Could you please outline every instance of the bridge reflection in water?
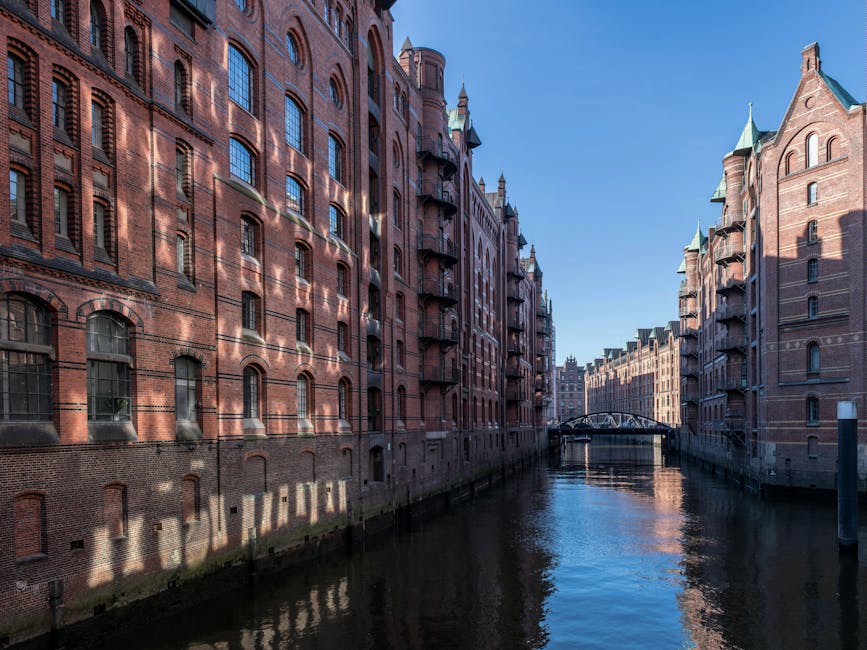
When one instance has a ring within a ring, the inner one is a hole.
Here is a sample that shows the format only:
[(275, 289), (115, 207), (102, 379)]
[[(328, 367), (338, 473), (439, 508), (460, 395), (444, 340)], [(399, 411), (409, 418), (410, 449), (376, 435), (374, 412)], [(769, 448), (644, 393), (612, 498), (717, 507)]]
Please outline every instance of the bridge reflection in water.
[(662, 464), (662, 454), (661, 435), (634, 435), (593, 433), (588, 441), (584, 441), (579, 438), (564, 437), (561, 444), (561, 456), (563, 463), (570, 466), (583, 465), (588, 468), (599, 465), (658, 466)]

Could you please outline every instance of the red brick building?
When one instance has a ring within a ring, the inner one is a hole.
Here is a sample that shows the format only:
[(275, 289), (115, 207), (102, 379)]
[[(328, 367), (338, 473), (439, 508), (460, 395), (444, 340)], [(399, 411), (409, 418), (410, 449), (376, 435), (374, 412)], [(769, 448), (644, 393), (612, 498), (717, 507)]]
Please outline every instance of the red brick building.
[(577, 361), (574, 356), (568, 356), (563, 365), (556, 368), (557, 376), (557, 397), (558, 419), (562, 422), (578, 416), (586, 414), (585, 401), (585, 368), (578, 365)]
[[(865, 335), (864, 272), (865, 152), (865, 108), (823, 70), (817, 43), (802, 51), (800, 83), (777, 131), (759, 131), (751, 115), (734, 149), (723, 158), (723, 177), (711, 200), (722, 204), (722, 220), (704, 236), (700, 229), (685, 250), (680, 296), (683, 409), (682, 447), (693, 454), (712, 461), (757, 486), (833, 487), (836, 479), (836, 402), (853, 399), (863, 415)], [(859, 475), (864, 489), (867, 466), (859, 457)]]
[(1, 639), (18, 639), (50, 627), (49, 596), (65, 605), (67, 623), (243, 558), (243, 545), (255, 539), (277, 551), (491, 472), (544, 446), (542, 410), (550, 396), (551, 315), (534, 250), (522, 260), (523, 238), (502, 177), (492, 194), (473, 178), (473, 149), (481, 145), (463, 89), (453, 110), (445, 111), (442, 54), (407, 42), (394, 60), (391, 1), (174, 0), (163, 4), (12, 0), (0, 3), (1, 39), (7, 53), (7, 101), (0, 103), (0, 164), (11, 191), (0, 195), (2, 397), (0, 435), (0, 579)]

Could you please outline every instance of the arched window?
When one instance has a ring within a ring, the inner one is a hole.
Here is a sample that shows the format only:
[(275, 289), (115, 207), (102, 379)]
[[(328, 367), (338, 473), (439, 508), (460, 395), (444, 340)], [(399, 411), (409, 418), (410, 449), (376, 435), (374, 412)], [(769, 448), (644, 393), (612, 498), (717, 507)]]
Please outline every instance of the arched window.
[(819, 372), (820, 368), (820, 350), (818, 342), (810, 342), (807, 347), (807, 371), (812, 373)]
[(301, 374), (297, 377), (296, 384), (297, 417), (300, 421), (309, 419), (310, 409), (310, 394), (311, 382), (309, 378), (306, 374)]
[(260, 319), (260, 303), (259, 298), (256, 294), (247, 291), (243, 291), (241, 304), (242, 308), (242, 328), (251, 333), (258, 333), (258, 327)]
[(106, 15), (101, 3), (96, 0), (91, 0), (90, 5), (90, 40), (92, 48), (100, 52), (105, 55), (107, 54), (107, 40)]
[(807, 225), (807, 242), (812, 244), (818, 242), (818, 225), (816, 220), (810, 220)]
[(251, 62), (238, 48), (230, 43), (228, 55), (228, 68), (229, 98), (246, 111), (253, 112), (253, 75)]
[(384, 471), (383, 448), (377, 445), (370, 449), (369, 456), (371, 482), (384, 482)]
[(818, 424), (820, 420), (819, 411), (819, 401), (817, 397), (811, 397), (813, 396), (807, 398), (806, 403), (806, 416), (807, 424)]
[(401, 229), (403, 225), (402, 213), (401, 206), (401, 199), (400, 195), (397, 191), (393, 191), (393, 224), (396, 228)]
[(337, 294), (345, 297), (349, 295), (349, 271), (347, 266), (338, 262), (336, 275), (337, 279), (336, 286), (336, 290)]
[(198, 477), (192, 475), (188, 475), (182, 479), (182, 519), (184, 523), (192, 523), (200, 520), (200, 513), (201, 505), (199, 483)]
[(812, 258), (807, 261), (807, 283), (814, 283), (818, 281), (818, 259)]
[(49, 312), (43, 305), (25, 296), (16, 294), (5, 294), (0, 302), (0, 400), (0, 419), (5, 422), (12, 421), (51, 422), (53, 411), (51, 357), (53, 344)]
[(260, 415), (260, 389), (261, 375), (255, 367), (251, 366), (246, 366), (243, 372), (243, 417), (246, 419), (259, 419)]
[(828, 139), (826, 146), (826, 160), (830, 161), (838, 154), (837, 149), (837, 137), (832, 137)]
[(245, 182), (250, 185), (255, 185), (256, 177), (256, 171), (255, 158), (253, 152), (244, 144), (236, 138), (230, 137), (230, 149), (229, 154), (230, 170), (230, 174)]
[(23, 59), (11, 53), (7, 55), (7, 98), (9, 106), (24, 110), (26, 105), (25, 100), (25, 92), (26, 88), (25, 77), (25, 73), (26, 67)]
[(404, 322), (405, 318), (405, 299), (402, 293), (399, 292), (395, 294), (395, 318), (396, 318)]
[(796, 169), (796, 162), (797, 154), (794, 152), (790, 152), (785, 159), (785, 174), (787, 175), (793, 173)]
[(812, 205), (817, 203), (818, 195), (818, 186), (817, 182), (810, 182), (807, 187), (807, 204)]
[(346, 219), (344, 214), (337, 206), (333, 205), (329, 205), (329, 230), (330, 234), (344, 240), (346, 239)]
[(182, 440), (201, 439), (202, 435), (199, 423), (199, 408), (198, 385), (199, 364), (196, 359), (186, 356), (180, 356), (175, 359), (175, 402), (176, 432), (177, 438)]
[(50, 10), (52, 21), (66, 29), (69, 27), (69, 16), (67, 15), (68, 5), (68, 0), (51, 0), (50, 5)]
[(367, 423), (368, 433), (382, 431), (381, 412), (382, 403), (381, 398), (381, 392), (376, 388), (368, 388), (367, 393)]
[(397, 390), (396, 403), (396, 419), (401, 422), (405, 422), (406, 418), (406, 390), (403, 386), (399, 386)]
[(138, 37), (135, 31), (131, 26), (127, 26), (124, 31), (124, 71), (127, 78), (140, 84), (139, 71), (139, 44)]
[(337, 327), (337, 351), (348, 357), (349, 347), (349, 329), (347, 323), (343, 322), (338, 322)]
[(52, 110), (53, 124), (56, 129), (71, 137), (73, 129), (72, 123), (70, 119), (69, 105), (70, 95), (69, 86), (64, 82), (57, 79), (53, 79), (52, 84)]
[(301, 50), (296, 36), (292, 32), (287, 32), (286, 37), (286, 43), (287, 53), (290, 60), (294, 65), (298, 66), (302, 63), (301, 54)]
[(290, 146), (303, 153), (304, 149), (304, 140), (303, 136), (304, 124), (304, 113), (301, 107), (292, 97), (286, 96), (284, 101), (285, 107), (284, 125), (285, 133), (285, 140)]
[(189, 283), (193, 281), (193, 255), (189, 237), (186, 233), (180, 232), (176, 234), (176, 268), (179, 280), (183, 280)]
[(378, 106), (379, 104), (379, 76), (375, 56), (373, 52), (373, 41), (370, 37), (368, 40), (367, 65), (368, 97)]
[(393, 255), (393, 267), (394, 273), (400, 276), (404, 275), (403, 274), (403, 261), (401, 249), (397, 246), (394, 246)]
[(189, 81), (187, 72), (185, 67), (181, 61), (177, 60), (174, 65), (174, 93), (175, 109), (187, 115), (191, 115), (191, 105), (189, 91)]
[(807, 308), (808, 314), (808, 318), (815, 318), (819, 316), (818, 296), (810, 296), (808, 299)]
[(395, 361), (397, 365), (402, 368), (405, 368), (405, 347), (403, 341), (399, 340), (396, 343)]
[[(87, 348), (88, 364), (87, 371), (88, 419), (91, 423), (91, 437), (100, 439), (123, 439), (134, 438), (134, 432), (131, 428), (131, 392), (130, 371), (132, 363), (129, 326), (119, 315), (101, 310), (89, 316), (87, 320)], [(121, 423), (129, 426), (98, 426), (107, 423)]]
[(329, 92), (330, 98), (332, 102), (336, 107), (340, 108), (342, 103), (341, 93), (339, 85), (336, 79), (333, 76), (329, 81)]
[(297, 277), (301, 279), (309, 282), (311, 278), (311, 269), (312, 263), (311, 256), (311, 252), (308, 246), (302, 242), (296, 242), (295, 247), (295, 272)]
[(21, 560), (38, 557), (45, 554), (47, 550), (47, 522), (44, 496), (40, 494), (23, 494), (15, 497), (13, 503), (13, 514), (14, 552), (16, 560)]
[(292, 176), (286, 176), (286, 207), (287, 211), (293, 211), (303, 216), (305, 212), (305, 201), (304, 190), (300, 182)]
[(241, 251), (242, 255), (256, 260), (259, 249), (259, 223), (249, 216), (241, 216)]
[(806, 139), (806, 168), (812, 167), (818, 164), (818, 135), (815, 133), (810, 133)]
[(310, 313), (302, 308), (296, 308), (296, 341), (310, 346), (312, 342), (312, 326)]
[(343, 158), (343, 145), (333, 134), (329, 134), (328, 139), (328, 154), (329, 176), (340, 183), (344, 183)]
[(338, 418), (344, 421), (348, 421), (349, 417), (349, 404), (350, 386), (348, 380), (342, 378), (338, 383)]
[(818, 457), (818, 436), (814, 435), (807, 436), (807, 454), (809, 458), (813, 459)]

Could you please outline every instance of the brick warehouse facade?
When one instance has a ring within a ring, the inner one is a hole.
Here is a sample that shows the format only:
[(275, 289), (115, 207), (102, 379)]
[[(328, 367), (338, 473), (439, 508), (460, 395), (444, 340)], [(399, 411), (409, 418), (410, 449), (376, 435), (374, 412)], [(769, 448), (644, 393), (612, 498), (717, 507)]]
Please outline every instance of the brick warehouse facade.
[(585, 368), (578, 365), (576, 358), (571, 355), (565, 359), (564, 365), (556, 368), (557, 377), (556, 384), (558, 420), (562, 422), (578, 416), (586, 414), (585, 401)]
[(644, 416), (675, 427), (680, 426), (680, 356), (679, 323), (670, 322), (663, 326), (637, 329), (635, 339), (627, 342), (624, 348), (605, 348), (603, 356), (586, 365), (584, 369), (585, 409), (587, 413), (604, 412), (622, 412)]
[[(718, 465), (756, 487), (834, 488), (836, 481), (836, 402), (853, 399), (863, 419), (865, 412), (865, 268), (865, 107), (823, 71), (817, 43), (802, 50), (800, 83), (777, 131), (761, 132), (750, 117), (734, 149), (723, 158), (723, 177), (711, 200), (721, 204), (722, 220), (705, 235), (700, 228), (684, 251), (680, 293), (683, 426), (679, 443), (686, 452)], [(859, 489), (867, 489), (867, 450), (863, 431), (859, 433)]]
[(394, 60), (391, 2), (175, 0), (165, 3), (0, 0), (7, 69), (7, 102), (0, 102), (0, 162), (10, 179), (10, 193), (0, 195), (3, 300), (0, 522), (0, 645), (58, 625), (72, 622), (243, 559), (247, 547), (279, 551), (494, 471), (544, 447), (543, 413), (551, 398), (552, 316), (534, 249), (522, 259), (523, 237), (502, 176), (491, 193), (472, 174), (473, 149), (481, 145), (463, 88), (455, 108), (445, 111), (442, 54), (407, 42)]

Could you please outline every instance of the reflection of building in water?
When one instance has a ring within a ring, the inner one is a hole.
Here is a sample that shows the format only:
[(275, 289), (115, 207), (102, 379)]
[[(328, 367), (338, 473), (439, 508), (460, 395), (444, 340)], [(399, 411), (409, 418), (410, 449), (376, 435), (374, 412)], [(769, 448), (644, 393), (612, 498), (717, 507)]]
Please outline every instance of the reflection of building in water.
[(680, 380), (679, 323), (672, 321), (664, 326), (638, 330), (634, 340), (628, 342), (624, 348), (606, 348), (602, 357), (587, 364), (584, 378), (585, 390), (585, 408), (588, 413), (610, 411), (631, 413), (648, 417), (673, 426), (680, 426)]

